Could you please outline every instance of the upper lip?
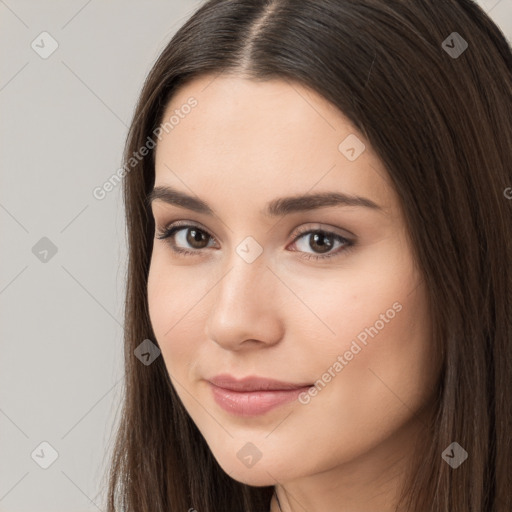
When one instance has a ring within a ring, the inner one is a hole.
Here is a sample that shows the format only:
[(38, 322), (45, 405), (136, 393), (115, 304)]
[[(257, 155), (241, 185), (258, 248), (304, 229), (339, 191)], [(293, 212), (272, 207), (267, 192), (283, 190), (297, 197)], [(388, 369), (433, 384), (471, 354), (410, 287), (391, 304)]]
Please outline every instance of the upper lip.
[(236, 391), (258, 391), (262, 390), (273, 391), (299, 389), (305, 387), (311, 386), (311, 384), (303, 383), (300, 384), (284, 382), (272, 379), (256, 376), (250, 376), (239, 379), (227, 374), (220, 374), (207, 380), (214, 385), (226, 389)]

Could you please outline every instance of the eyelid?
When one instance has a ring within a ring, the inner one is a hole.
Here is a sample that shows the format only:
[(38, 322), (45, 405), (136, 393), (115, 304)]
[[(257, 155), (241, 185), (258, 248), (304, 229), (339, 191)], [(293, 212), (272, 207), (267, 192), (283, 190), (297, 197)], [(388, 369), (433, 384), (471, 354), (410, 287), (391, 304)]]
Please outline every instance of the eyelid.
[(160, 230), (163, 234), (164, 233), (173, 228), (184, 227), (182, 228), (189, 227), (196, 227), (202, 231), (204, 231), (207, 235), (216, 240), (215, 236), (211, 234), (210, 230), (205, 227), (200, 223), (196, 221), (179, 220), (165, 223)]
[[(303, 224), (297, 228), (294, 228), (289, 232), (288, 237), (293, 236), (292, 244), (298, 237), (312, 231), (323, 231), (337, 235), (350, 240), (352, 236), (354, 240), (358, 237), (347, 229), (343, 229), (333, 226), (316, 222), (311, 226), (303, 227)], [(198, 228), (208, 234), (211, 238), (216, 239), (216, 237), (211, 234), (210, 230), (203, 226), (199, 221), (176, 220), (165, 224), (160, 230), (160, 231), (164, 232), (168, 230), (172, 227), (176, 227), (180, 226), (187, 227), (193, 226)], [(343, 231), (345, 233), (340, 233), (339, 231)]]
[(289, 236), (293, 236), (293, 241), (295, 241), (298, 236), (311, 232), (322, 231), (336, 235), (337, 235), (348, 240), (355, 241), (356, 235), (346, 229), (338, 228), (338, 227), (317, 222), (308, 224), (314, 224), (311, 226), (303, 227), (303, 225), (293, 229), (289, 234)]

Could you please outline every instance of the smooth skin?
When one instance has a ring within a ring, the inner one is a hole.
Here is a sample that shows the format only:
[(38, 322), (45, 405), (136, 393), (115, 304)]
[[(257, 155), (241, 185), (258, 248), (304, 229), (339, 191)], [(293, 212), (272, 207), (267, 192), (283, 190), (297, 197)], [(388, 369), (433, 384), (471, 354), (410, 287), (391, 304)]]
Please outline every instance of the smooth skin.
[[(166, 120), (193, 95), (198, 104), (161, 138), (156, 149), (155, 186), (169, 186), (207, 202), (215, 215), (200, 213), (157, 199), (151, 203), (156, 229), (148, 281), (148, 301), (151, 323), (174, 387), (222, 469), (234, 479), (254, 486), (275, 485), (283, 511), (392, 512), (416, 443), (424, 438), (425, 419), (431, 410), (440, 367), (435, 363), (425, 285), (415, 264), (400, 205), (385, 168), (368, 143), (340, 111), (315, 92), (296, 83), (279, 80), (258, 82), (227, 74), (202, 76), (180, 88), (166, 108)], [(218, 407), (206, 379), (225, 372), (237, 378), (253, 375), (294, 383), (316, 383), (331, 367), (331, 379), (306, 405), (296, 400), (255, 417), (239, 417)], [(289, 213), (277, 218), (262, 214), (267, 202), (281, 197), (320, 192), (336, 192), (360, 196), (375, 202), (380, 208), (339, 205)], [(403, 307), (365, 344), (333, 377), (333, 365), (362, 331), (374, 325), (397, 302)], [(349, 134), (355, 134), (367, 147), (353, 162), (337, 147)], [(249, 236), (264, 250), (251, 264), (241, 257), (235, 249)], [(236, 455), (250, 441), (262, 456), (249, 468)], [(157, 238), (164, 230), (178, 220), (201, 229), (184, 228), (168, 239)], [(173, 246), (194, 252), (188, 256), (174, 252)], [(315, 243), (315, 233), (333, 247)], [(354, 242), (351, 247), (339, 241), (336, 234)], [(328, 254), (333, 256), (319, 261), (306, 258)], [(270, 512), (280, 510), (273, 498)], [(298, 234), (311, 229), (318, 230), (312, 234)]]

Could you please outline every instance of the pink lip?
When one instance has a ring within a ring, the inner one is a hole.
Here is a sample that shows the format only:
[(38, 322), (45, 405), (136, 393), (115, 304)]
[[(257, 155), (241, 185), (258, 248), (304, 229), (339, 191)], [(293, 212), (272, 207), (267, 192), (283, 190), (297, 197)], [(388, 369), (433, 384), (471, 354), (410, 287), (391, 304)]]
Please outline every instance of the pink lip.
[(294, 384), (253, 376), (238, 380), (229, 375), (224, 374), (208, 379), (216, 403), (226, 411), (243, 416), (253, 416), (262, 414), (278, 406), (293, 401), (312, 384)]

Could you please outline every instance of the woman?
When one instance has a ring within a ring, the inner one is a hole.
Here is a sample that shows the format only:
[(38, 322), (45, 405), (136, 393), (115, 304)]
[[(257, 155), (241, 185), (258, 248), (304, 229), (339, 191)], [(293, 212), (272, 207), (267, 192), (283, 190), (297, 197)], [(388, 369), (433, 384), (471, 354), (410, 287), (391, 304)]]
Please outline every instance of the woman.
[(200, 7), (171, 40), (151, 70), (142, 91), (127, 140), (124, 179), (129, 248), (126, 308), (126, 395), (110, 471), (108, 511), (286, 512), (307, 511), (505, 512), (511, 509), (511, 463), (512, 303), (511, 244), (512, 52), (502, 33), (473, 1), (333, 0), (210, 0)]

